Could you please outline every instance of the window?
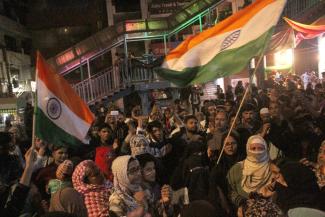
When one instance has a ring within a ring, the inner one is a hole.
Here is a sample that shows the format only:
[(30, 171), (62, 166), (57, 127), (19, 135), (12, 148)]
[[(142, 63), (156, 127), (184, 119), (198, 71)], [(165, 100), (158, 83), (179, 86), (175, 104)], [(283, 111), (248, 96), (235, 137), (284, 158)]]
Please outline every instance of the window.
[(116, 11), (117, 13), (122, 12), (132, 12), (141, 11), (140, 6), (140, 0), (132, 0), (132, 4), (131, 5), (129, 0), (116, 0), (115, 3)]
[(6, 35), (4, 37), (6, 49), (8, 50), (17, 52), (18, 51), (17, 44), (17, 40), (14, 38), (10, 36)]
[(32, 43), (31, 39), (26, 39), (21, 42), (21, 46), (23, 49), (25, 54), (31, 54), (32, 44)]

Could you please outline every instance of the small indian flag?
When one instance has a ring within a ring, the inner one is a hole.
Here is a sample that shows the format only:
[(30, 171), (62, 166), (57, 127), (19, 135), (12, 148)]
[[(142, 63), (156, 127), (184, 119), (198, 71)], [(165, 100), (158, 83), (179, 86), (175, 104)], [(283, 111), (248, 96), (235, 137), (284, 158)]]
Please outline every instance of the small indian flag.
[(248, 64), (250, 60), (254, 57), (262, 54), (271, 36), (286, 3), (286, 0), (256, 0), (255, 2), (243, 9), (211, 28), (204, 31), (197, 35), (190, 37), (185, 40), (176, 48), (167, 55), (162, 66), (156, 70), (159, 76), (174, 83), (179, 86), (185, 86), (191, 84), (202, 83), (242, 71)]
[(35, 112), (35, 135), (40, 138), (54, 145), (75, 145), (83, 143), (87, 141), (86, 138), (87, 133), (94, 119), (94, 117), (87, 105), (74, 91), (67, 81), (53, 70), (46, 62), (39, 52), (37, 53), (36, 76), (36, 82), (37, 100)]

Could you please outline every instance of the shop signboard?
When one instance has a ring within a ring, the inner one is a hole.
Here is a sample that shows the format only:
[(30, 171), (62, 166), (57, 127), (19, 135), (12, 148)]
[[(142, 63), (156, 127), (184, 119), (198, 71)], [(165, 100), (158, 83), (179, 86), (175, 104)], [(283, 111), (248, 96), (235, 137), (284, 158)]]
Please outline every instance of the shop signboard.
[(149, 10), (151, 15), (162, 14), (170, 14), (182, 8), (182, 7), (192, 1), (190, 0), (176, 0), (178, 1), (172, 0), (152, 0), (149, 6)]

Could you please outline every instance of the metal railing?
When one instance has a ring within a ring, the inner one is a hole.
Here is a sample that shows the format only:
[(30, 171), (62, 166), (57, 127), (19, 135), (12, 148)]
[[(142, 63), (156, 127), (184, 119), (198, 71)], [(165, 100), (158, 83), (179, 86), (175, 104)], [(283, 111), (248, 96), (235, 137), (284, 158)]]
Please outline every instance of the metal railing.
[(85, 102), (89, 104), (94, 102), (97, 100), (114, 94), (133, 85), (161, 81), (155, 72), (154, 74), (154, 68), (160, 63), (150, 64), (144, 64), (139, 61), (135, 60), (130, 60), (127, 69), (123, 61), (113, 67), (111, 67), (100, 73), (100, 76), (96, 75), (72, 86), (77, 93)]
[(132, 84), (140, 82), (150, 82), (159, 81), (159, 78), (157, 74), (155, 72), (154, 74), (154, 69), (161, 64), (163, 59), (158, 59), (148, 64), (137, 60), (130, 60), (129, 63), (129, 79), (131, 79), (131, 82)]
[[(154, 71), (154, 68), (159, 65), (159, 62), (154, 64), (146, 64), (139, 61), (129, 60), (127, 64), (122, 59), (116, 66), (108, 68), (98, 76), (98, 74), (75, 85), (74, 84), (74, 88), (79, 95), (88, 103), (91, 103), (97, 100), (106, 96), (112, 95), (122, 89), (124, 89), (140, 83), (145, 83), (161, 81), (157, 75)], [(287, 6), (286, 6), (282, 15), (291, 18), (296, 18), (301, 15), (306, 11), (314, 7), (320, 3), (324, 3), (324, 0), (288, 0)]]
[(288, 0), (287, 3), (287, 4), (284, 10), (283, 15), (292, 19), (292, 18), (296, 18), (302, 15), (304, 11), (308, 10), (313, 7), (319, 4), (320, 3), (324, 3), (324, 0)]
[(90, 103), (106, 96), (111, 95), (115, 92), (120, 90), (120, 86), (118, 82), (117, 84), (118, 77), (113, 69), (114, 68), (109, 68), (103, 72), (100, 76), (92, 77), (74, 85), (73, 87), (77, 93), (85, 102)]
[(182, 9), (167, 17), (161, 18), (154, 18), (135, 20), (129, 20), (118, 23), (113, 26), (108, 27), (73, 46), (51, 58), (48, 61), (55, 69), (61, 73), (66, 73), (70, 71), (74, 68), (83, 63), (85, 59), (94, 58), (105, 51), (106, 53), (108, 47), (115, 47), (121, 44), (123, 36), (128, 35), (126, 39), (128, 41), (139, 40), (137, 35), (132, 40), (132, 34), (135, 33), (135, 35), (140, 34), (142, 38), (158, 38), (162, 39), (166, 36), (171, 35), (191, 24), (195, 23), (199, 20), (201, 20), (203, 16), (211, 12), (220, 4), (227, 0), (195, 0), (188, 4), (183, 6)]

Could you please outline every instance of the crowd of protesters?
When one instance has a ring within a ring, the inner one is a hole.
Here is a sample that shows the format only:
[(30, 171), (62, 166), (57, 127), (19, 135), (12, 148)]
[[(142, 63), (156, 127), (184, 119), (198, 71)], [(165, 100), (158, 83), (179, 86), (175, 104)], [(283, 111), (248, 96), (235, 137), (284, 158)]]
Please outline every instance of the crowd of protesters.
[[(17, 126), (13, 126), (0, 133), (0, 216), (6, 217), (31, 216), (103, 217), (121, 216), (138, 217), (142, 216), (163, 217), (179, 216), (184, 217), (230, 217), (234, 216), (257, 217), (325, 217), (325, 86), (320, 83), (314, 85), (299, 85), (295, 80), (287, 79), (281, 82), (267, 81), (264, 90), (253, 85), (245, 88), (240, 81), (234, 89), (229, 85), (224, 93), (220, 88), (216, 100), (204, 101), (194, 113), (188, 100), (175, 100), (175, 104), (163, 109), (153, 103), (148, 116), (142, 114), (142, 108), (138, 106), (134, 107), (129, 118), (116, 108), (99, 106), (95, 112), (96, 120), (89, 133), (91, 143), (77, 146), (51, 144), (36, 138), (35, 147), (30, 148), (30, 142), (26, 137), (26, 132)], [(238, 109), (242, 100), (244, 105)]]

